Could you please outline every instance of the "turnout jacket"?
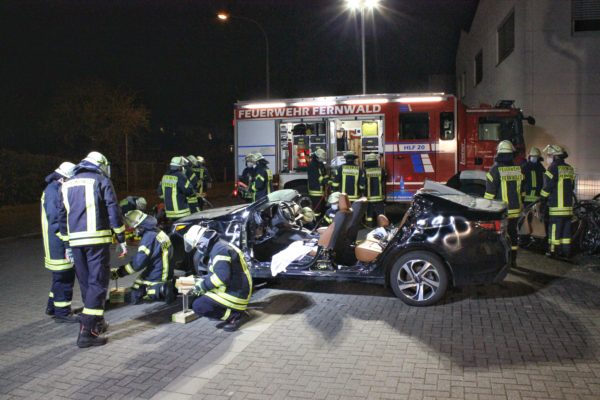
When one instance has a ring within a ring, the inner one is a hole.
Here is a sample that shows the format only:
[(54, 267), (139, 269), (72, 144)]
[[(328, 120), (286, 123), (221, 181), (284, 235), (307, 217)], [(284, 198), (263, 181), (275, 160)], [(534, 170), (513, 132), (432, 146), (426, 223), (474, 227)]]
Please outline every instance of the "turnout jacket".
[(328, 182), (329, 177), (328, 177), (325, 166), (316, 157), (312, 157), (307, 169), (308, 179), (308, 192), (309, 196), (313, 196), (318, 197), (323, 195), (324, 191), (324, 187)]
[(561, 158), (554, 160), (545, 173), (544, 178), (544, 184), (540, 194), (542, 198), (547, 198), (549, 214), (551, 216), (571, 216), (573, 213), (573, 198), (575, 179), (575, 174), (574, 169)]
[(239, 180), (243, 183), (249, 186), (251, 185), (254, 179), (255, 172), (255, 168), (253, 167), (245, 167), (240, 176)]
[(62, 184), (61, 201), (64, 205), (60, 212), (60, 229), (62, 238), (68, 241), (71, 247), (98, 245), (107, 245), (111, 243), (113, 231), (116, 235), (118, 242), (123, 243), (125, 239), (124, 235), (125, 229), (120, 208), (111, 180), (95, 165), (84, 160), (75, 169), (74, 176)]
[(339, 191), (347, 194), (349, 200), (354, 201), (358, 199), (364, 189), (365, 180), (364, 176), (364, 172), (359, 166), (352, 164), (345, 164), (338, 167), (332, 184), (335, 191)]
[(252, 188), (254, 193), (254, 199), (255, 201), (270, 194), (273, 190), (273, 186), (272, 181), (273, 179), (272, 172), (265, 163), (258, 163), (255, 169), (255, 173), (254, 180), (252, 184)]
[(522, 197), (524, 185), (523, 184), (524, 177), (520, 166), (515, 166), (512, 161), (513, 160), (504, 162), (497, 159), (496, 163), (492, 166), (486, 176), (486, 190), (484, 198), (489, 199), (494, 199), (502, 201), (507, 204), (508, 210), (508, 218), (518, 218), (522, 209)]
[(365, 183), (365, 194), (368, 201), (373, 202), (377, 202), (384, 201), (384, 192), (386, 176), (385, 170), (383, 168), (379, 167), (377, 162), (366, 162), (364, 171)]
[(253, 285), (251, 275), (247, 264), (241, 251), (233, 245), (223, 240), (219, 240), (211, 247), (209, 258), (209, 272), (205, 277), (201, 283), (202, 290), (206, 291), (205, 295), (227, 308), (238, 310), (245, 310), (249, 302), (252, 292)]
[(334, 217), (338, 210), (337, 209), (333, 209), (333, 207), (329, 207), (326, 211), (324, 216), (324, 220), (326, 224), (326, 225), (330, 225), (333, 221)]
[(55, 272), (67, 270), (73, 268), (73, 264), (65, 258), (66, 243), (61, 236), (60, 229), (60, 211), (63, 206), (60, 198), (61, 182), (58, 180), (63, 177), (59, 174), (54, 172), (45, 178), (47, 185), (41, 196), (41, 221), (44, 250), (44, 259), (45, 267), (50, 270)]
[(198, 198), (196, 195), (196, 189), (198, 186), (198, 180), (199, 182), (198, 175), (193, 171), (195, 170), (191, 167), (184, 169), (186, 178), (187, 178), (190, 183), (191, 186), (194, 190), (194, 194), (190, 196), (187, 197), (187, 201), (189, 205), (197, 205), (198, 203)]
[(157, 228), (157, 222), (155, 218), (151, 216), (147, 216), (137, 228), (142, 230), (141, 238), (137, 252), (129, 263), (118, 268), (117, 273), (121, 277), (143, 270), (138, 280), (149, 281), (150, 283), (163, 282), (173, 278), (173, 269), (170, 263), (173, 254), (173, 250), (171, 242), (167, 234)]
[(197, 167), (192, 167), (197, 179), (195, 187), (199, 194), (204, 193), (207, 185), (211, 180), (208, 170), (204, 165)]
[(525, 181), (523, 185), (524, 197), (524, 202), (535, 202), (540, 198), (540, 194), (543, 184), (544, 174), (546, 171), (540, 160), (534, 163), (528, 161), (522, 165), (522, 170), (525, 177)]
[(187, 198), (195, 195), (195, 191), (188, 179), (178, 168), (171, 168), (162, 178), (158, 190), (160, 196), (163, 200), (165, 205), (165, 211), (167, 218), (179, 218), (187, 216), (191, 214)]

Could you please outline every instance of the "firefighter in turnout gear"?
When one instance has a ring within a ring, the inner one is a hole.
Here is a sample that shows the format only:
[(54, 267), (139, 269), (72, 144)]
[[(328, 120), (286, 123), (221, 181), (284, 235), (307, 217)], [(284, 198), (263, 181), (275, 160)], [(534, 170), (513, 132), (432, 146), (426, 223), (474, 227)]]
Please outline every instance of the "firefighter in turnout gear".
[(324, 197), (326, 194), (326, 189), (329, 178), (324, 163), (326, 160), (326, 154), (325, 150), (318, 148), (311, 156), (311, 160), (308, 166), (307, 172), (308, 178), (308, 193), (312, 202), (312, 210), (314, 211), (316, 218), (319, 218), (323, 209), (325, 204)]
[(361, 194), (364, 189), (364, 171), (355, 163), (358, 156), (353, 151), (349, 151), (344, 154), (345, 164), (338, 167), (332, 185), (333, 189), (347, 194), (350, 201), (354, 201), (361, 197)]
[(199, 256), (198, 258), (202, 264), (208, 266), (209, 273), (196, 280), (195, 288), (192, 294), (196, 296), (202, 296), (193, 301), (192, 308), (197, 315), (223, 321), (216, 326), (227, 331), (235, 331), (250, 318), (246, 311), (252, 292), (252, 280), (248, 265), (241, 250), (232, 244), (220, 239), (217, 232), (208, 228), (195, 225), (184, 235), (185, 250), (188, 252), (195, 248)]
[(131, 211), (136, 210), (145, 211), (147, 206), (147, 202), (144, 197), (132, 196), (127, 196), (126, 198), (120, 201), (119, 205), (121, 209), (122, 214), (124, 215)]
[(75, 266), (76, 274), (80, 286), (84, 307), (80, 317), (81, 325), (77, 345), (81, 347), (97, 346), (106, 344), (106, 338), (99, 335), (108, 328), (104, 319), (104, 311), (108, 285), (110, 278), (110, 246), (114, 233), (119, 243), (118, 249), (123, 257), (127, 252), (124, 234), (125, 228), (117, 199), (110, 177), (110, 165), (106, 157), (97, 152), (92, 152), (75, 167), (73, 176), (62, 185), (61, 195), (64, 206), (61, 210), (60, 229), (62, 237), (68, 240)]
[(247, 153), (245, 157), (245, 167), (239, 179), (240, 185), (238, 185), (238, 190), (240, 193), (242, 198), (251, 202), (253, 198), (253, 194), (251, 190), (252, 184), (254, 180), (255, 174), (255, 166), (256, 164), (255, 155), (251, 153)]
[(156, 219), (138, 210), (134, 210), (125, 215), (125, 220), (128, 226), (136, 230), (136, 235), (141, 237), (138, 249), (131, 262), (111, 270), (111, 279), (117, 279), (142, 270), (132, 286), (130, 303), (139, 304), (144, 300), (162, 300), (170, 304), (175, 298), (173, 279), (173, 267), (170, 261), (173, 254), (173, 249), (168, 235), (158, 228)]
[(272, 171), (268, 167), (268, 162), (261, 153), (256, 153), (255, 156), (256, 160), (256, 164), (254, 181), (252, 185), (253, 197), (253, 201), (256, 201), (270, 194), (273, 190), (273, 184), (272, 182), (273, 178)]
[(385, 196), (384, 192), (386, 177), (385, 170), (379, 166), (378, 157), (376, 153), (371, 153), (366, 156), (364, 164), (364, 172), (366, 185), (365, 192), (368, 202), (368, 206), (366, 216), (366, 222), (368, 226), (372, 226), (378, 215), (384, 214), (384, 200)]
[(328, 200), (328, 205), (329, 207), (325, 213), (322, 224), (320, 225), (327, 226), (332, 223), (336, 213), (337, 213), (339, 205), (339, 200), (341, 193), (339, 192), (334, 192), (329, 195)]
[(176, 156), (171, 159), (169, 171), (162, 177), (158, 190), (159, 196), (164, 201), (166, 217), (173, 221), (191, 214), (187, 198), (195, 195), (195, 190), (183, 172), (184, 163), (182, 157)]
[(209, 173), (209, 171), (205, 164), (205, 160), (203, 156), (196, 156), (197, 162), (194, 171), (198, 177), (198, 183), (197, 190), (199, 194), (205, 194), (208, 189), (210, 189), (212, 183), (212, 179)]
[(198, 162), (194, 155), (186, 157), (181, 156), (182, 161), (183, 159), (184, 166), (183, 170), (186, 177), (194, 190), (194, 194), (187, 197), (187, 201), (190, 209), (190, 213), (196, 213), (199, 209), (199, 202), (198, 195), (201, 194), (197, 192), (198, 182), (198, 177), (194, 171), (194, 164)]
[(544, 150), (548, 157), (549, 168), (545, 171), (543, 188), (540, 193), (542, 200), (547, 206), (549, 217), (547, 233), (549, 245), (549, 255), (567, 258), (570, 257), (571, 243), (571, 220), (573, 213), (575, 174), (574, 169), (564, 161), (569, 156), (561, 146), (555, 145), (548, 145)]
[(525, 177), (524, 188), (524, 204), (528, 205), (535, 202), (540, 199), (540, 194), (543, 184), (543, 176), (546, 171), (542, 163), (543, 162), (541, 151), (536, 147), (532, 147), (530, 150), (527, 161), (522, 166), (523, 173)]
[(494, 199), (502, 201), (507, 205), (508, 211), (508, 233), (511, 243), (511, 265), (515, 268), (518, 246), (518, 219), (522, 210), (522, 198), (524, 186), (523, 182), (525, 178), (520, 167), (513, 164), (515, 148), (509, 140), (503, 140), (498, 145), (494, 164), (486, 175), (486, 190), (484, 198), (489, 199)]
[(45, 314), (54, 316), (55, 322), (69, 322), (78, 323), (79, 319), (71, 315), (71, 305), (75, 275), (72, 260), (67, 259), (66, 254), (67, 245), (61, 236), (59, 224), (61, 204), (60, 199), (60, 192), (63, 182), (72, 176), (75, 165), (69, 162), (63, 162), (56, 170), (45, 178), (47, 185), (41, 196), (41, 221), (44, 250), (44, 263), (46, 268), (52, 272), (52, 283)]

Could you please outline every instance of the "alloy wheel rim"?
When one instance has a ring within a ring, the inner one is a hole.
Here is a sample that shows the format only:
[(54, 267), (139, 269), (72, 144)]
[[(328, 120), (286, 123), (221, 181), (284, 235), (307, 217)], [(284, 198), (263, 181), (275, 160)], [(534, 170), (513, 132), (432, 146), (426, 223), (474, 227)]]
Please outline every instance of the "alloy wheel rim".
[(408, 261), (402, 265), (398, 273), (397, 280), (398, 286), (402, 295), (408, 298), (419, 302), (429, 300), (437, 293), (440, 283), (440, 277), (437, 268), (431, 263), (425, 260), (418, 259)]

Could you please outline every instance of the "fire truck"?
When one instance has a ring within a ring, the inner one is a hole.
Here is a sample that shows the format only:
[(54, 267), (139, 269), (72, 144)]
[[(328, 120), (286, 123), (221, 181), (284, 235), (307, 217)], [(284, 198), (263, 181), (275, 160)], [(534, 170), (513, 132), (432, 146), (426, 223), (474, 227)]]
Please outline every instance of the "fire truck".
[(241, 101), (235, 104), (234, 111), (236, 177), (244, 170), (246, 154), (260, 152), (268, 161), (279, 188), (293, 188), (303, 193), (307, 192), (307, 165), (311, 153), (318, 148), (324, 149), (332, 166), (338, 165), (346, 151), (354, 151), (358, 156), (360, 165), (368, 153), (376, 153), (387, 173), (386, 202), (407, 202), (427, 179), (445, 183), (464, 170), (488, 170), (493, 163), (497, 143), (501, 140), (510, 140), (517, 150), (517, 160), (524, 158), (523, 119), (532, 124), (536, 121), (531, 117), (525, 118), (520, 109), (515, 108), (512, 101), (499, 101), (495, 106), (483, 105), (478, 108), (467, 108), (456, 96), (442, 93), (419, 93), (415, 94), (388, 94), (286, 99), (264, 102)]

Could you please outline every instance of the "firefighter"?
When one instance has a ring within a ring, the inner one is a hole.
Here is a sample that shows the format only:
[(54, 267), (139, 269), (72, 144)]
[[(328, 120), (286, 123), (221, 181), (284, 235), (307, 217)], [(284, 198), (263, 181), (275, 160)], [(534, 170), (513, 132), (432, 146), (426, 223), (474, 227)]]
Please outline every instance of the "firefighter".
[(45, 267), (52, 272), (52, 283), (45, 314), (53, 316), (55, 322), (78, 323), (79, 319), (72, 315), (71, 305), (75, 275), (72, 261), (66, 258), (66, 244), (62, 239), (59, 226), (59, 214), (62, 206), (59, 201), (61, 186), (65, 180), (72, 176), (75, 165), (69, 162), (63, 162), (56, 170), (45, 178), (47, 185), (41, 196), (41, 221), (44, 250), (44, 259)]
[(211, 188), (212, 183), (212, 179), (210, 175), (209, 171), (205, 164), (205, 160), (203, 156), (197, 156), (197, 163), (195, 171), (198, 178), (198, 187), (197, 185), (198, 196), (202, 198), (199, 199), (199, 206), (202, 211), (204, 204), (203, 200), (206, 195), (207, 190)]
[(255, 155), (251, 153), (247, 153), (245, 157), (245, 167), (240, 177), (239, 178), (239, 182), (245, 186), (239, 185), (241, 189), (237, 189), (242, 193), (242, 198), (248, 200), (252, 200), (252, 196), (251, 187), (254, 180), (255, 170)]
[(329, 195), (328, 200), (328, 208), (324, 216), (322, 225), (327, 226), (331, 224), (338, 210), (339, 204), (339, 200), (341, 193), (339, 192), (334, 192)]
[(486, 175), (486, 191), (483, 198), (503, 201), (508, 206), (508, 234), (510, 238), (511, 250), (511, 266), (516, 268), (516, 259), (518, 247), (518, 219), (522, 210), (522, 198), (524, 186), (523, 182), (525, 178), (520, 167), (513, 164), (515, 148), (509, 140), (503, 140), (498, 145), (494, 164)]
[(358, 156), (353, 151), (349, 151), (344, 154), (345, 164), (338, 166), (332, 186), (334, 190), (347, 194), (350, 201), (354, 201), (360, 198), (361, 194), (364, 189), (364, 172), (356, 163)]
[(173, 282), (173, 267), (170, 262), (173, 254), (173, 249), (168, 235), (158, 228), (156, 219), (138, 210), (134, 210), (125, 215), (125, 220), (128, 226), (136, 230), (136, 235), (141, 238), (138, 250), (131, 262), (120, 266), (111, 270), (111, 279), (117, 279), (142, 270), (141, 274), (136, 278), (132, 287), (130, 300), (131, 304), (139, 304), (144, 300), (156, 301), (162, 300), (168, 303), (172, 302), (175, 298)]
[(532, 204), (540, 199), (540, 194), (543, 184), (543, 176), (546, 171), (542, 163), (543, 162), (541, 151), (536, 147), (532, 147), (530, 150), (527, 161), (522, 166), (523, 173), (525, 177), (524, 188), (524, 202), (525, 206)]
[(235, 331), (250, 318), (246, 311), (252, 292), (252, 278), (243, 254), (240, 249), (229, 243), (220, 239), (217, 232), (208, 228), (195, 225), (184, 235), (185, 250), (188, 252), (195, 248), (201, 264), (208, 265), (209, 273), (201, 278), (197, 278), (192, 296), (201, 296), (193, 301), (192, 308), (197, 315), (222, 320), (217, 326), (227, 331)]
[(76, 167), (72, 178), (63, 183), (61, 194), (64, 206), (61, 210), (61, 235), (68, 240), (70, 249), (68, 257), (74, 259), (76, 275), (80, 285), (84, 307), (80, 317), (80, 330), (77, 342), (78, 347), (100, 346), (106, 344), (106, 338), (99, 335), (108, 329), (104, 317), (104, 312), (107, 290), (110, 277), (110, 246), (114, 232), (119, 243), (120, 258), (128, 254), (124, 234), (125, 228), (117, 199), (110, 177), (110, 165), (105, 156), (95, 151), (90, 153)]
[(183, 170), (186, 177), (194, 189), (194, 194), (187, 197), (187, 201), (190, 209), (190, 213), (196, 213), (199, 209), (199, 202), (198, 198), (199, 192), (197, 192), (198, 182), (198, 177), (194, 171), (194, 166), (197, 162), (196, 157), (192, 155), (187, 157), (181, 156), (181, 158), (184, 162), (184, 166)]
[(575, 176), (574, 169), (564, 161), (568, 156), (567, 152), (559, 145), (549, 145), (544, 148), (544, 152), (548, 157), (547, 162), (549, 166), (545, 173), (543, 188), (540, 193), (542, 201), (547, 207), (549, 216), (548, 233), (549, 251), (547, 255), (568, 258), (570, 257), (571, 239), (571, 220), (573, 213), (573, 207)]
[(272, 181), (273, 180), (272, 171), (268, 167), (268, 162), (261, 153), (255, 153), (256, 164), (254, 181), (252, 185), (253, 201), (256, 201), (270, 194), (273, 190), (273, 186)]
[(311, 156), (311, 160), (308, 166), (307, 172), (308, 176), (308, 193), (312, 202), (312, 208), (314, 211), (316, 217), (319, 218), (324, 207), (324, 197), (326, 194), (326, 189), (329, 178), (324, 163), (326, 160), (326, 154), (325, 150), (318, 148)]
[(184, 162), (180, 156), (176, 156), (171, 159), (170, 164), (170, 169), (162, 178), (158, 189), (159, 197), (164, 200), (166, 217), (171, 220), (175, 221), (180, 218), (190, 215), (191, 213), (187, 199), (195, 194), (194, 189), (189, 181), (183, 172)]
[(132, 196), (127, 196), (126, 198), (120, 201), (119, 205), (121, 209), (122, 214), (124, 215), (131, 211), (136, 210), (145, 211), (147, 206), (147, 202), (144, 197)]
[(368, 202), (368, 206), (366, 216), (366, 222), (369, 227), (373, 227), (373, 221), (376, 220), (377, 216), (384, 213), (384, 192), (386, 176), (385, 170), (379, 166), (378, 157), (376, 153), (370, 153), (365, 157), (364, 170), (366, 185), (365, 192)]

